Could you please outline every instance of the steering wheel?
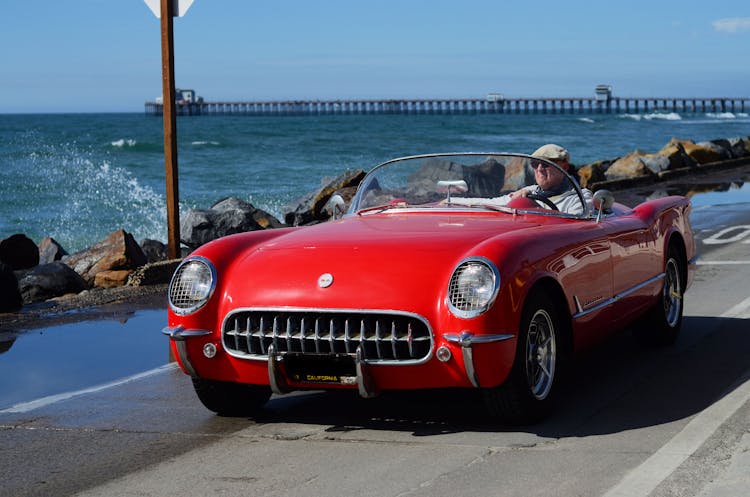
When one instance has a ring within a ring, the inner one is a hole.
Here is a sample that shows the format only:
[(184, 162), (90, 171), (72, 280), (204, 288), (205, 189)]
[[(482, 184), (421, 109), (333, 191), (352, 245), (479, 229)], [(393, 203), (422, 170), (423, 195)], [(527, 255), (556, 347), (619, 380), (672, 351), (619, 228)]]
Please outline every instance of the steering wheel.
[(540, 202), (546, 205), (552, 209), (552, 210), (559, 211), (559, 209), (556, 204), (546, 197), (541, 196), (533, 193), (528, 193), (525, 198), (531, 199), (535, 201)]

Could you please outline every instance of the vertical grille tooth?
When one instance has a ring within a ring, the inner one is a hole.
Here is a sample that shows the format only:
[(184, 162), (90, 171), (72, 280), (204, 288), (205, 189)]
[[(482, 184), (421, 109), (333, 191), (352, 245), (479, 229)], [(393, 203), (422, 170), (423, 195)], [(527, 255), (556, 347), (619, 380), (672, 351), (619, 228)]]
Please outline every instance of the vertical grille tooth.
[(291, 351), (293, 350), (292, 341), (292, 322), (291, 317), (288, 317), (286, 321), (286, 351)]
[(419, 317), (395, 313), (296, 311), (286, 309), (282, 311), (266, 310), (242, 310), (234, 312), (225, 319), (222, 334), (224, 347), (232, 355), (243, 358), (265, 359), (272, 344), (277, 353), (296, 353), (326, 355), (331, 354), (353, 354), (361, 347), (364, 359), (371, 362), (392, 363), (421, 361), (429, 357), (432, 349), (432, 336), (427, 323)]
[(350, 320), (346, 318), (345, 323), (344, 332), (345, 348), (345, 352), (347, 353), (351, 353), (350, 346), (351, 342), (350, 329)]
[(320, 354), (320, 337), (321, 339), (320, 330), (320, 324), (321, 318), (317, 318), (315, 321), (315, 334), (314, 338), (315, 342), (315, 350), (316, 354)]
[(280, 350), (279, 347), (278, 339), (279, 335), (279, 328), (278, 317), (274, 315), (273, 322), (273, 327), (272, 342), (275, 349), (276, 350)]
[(243, 333), (245, 336), (245, 342), (248, 353), (252, 354), (259, 353), (255, 349), (253, 339), (252, 341), (251, 319), (249, 316), (245, 321), (245, 330)]
[(265, 344), (265, 317), (261, 315), (259, 321), (258, 333), (257, 334), (260, 347), (260, 353), (266, 355), (267, 351)]
[(391, 327), (391, 346), (393, 357), (394, 358), (398, 357), (397, 344), (397, 335), (396, 322), (392, 320)]

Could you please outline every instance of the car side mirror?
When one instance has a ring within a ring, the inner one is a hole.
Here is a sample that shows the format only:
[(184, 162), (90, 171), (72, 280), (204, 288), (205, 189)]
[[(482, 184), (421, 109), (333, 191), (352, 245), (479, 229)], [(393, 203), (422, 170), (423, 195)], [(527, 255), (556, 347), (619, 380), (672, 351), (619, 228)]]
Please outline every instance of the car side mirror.
[(333, 194), (330, 198), (326, 204), (325, 203), (324, 209), (334, 221), (342, 217), (345, 210), (346, 206), (345, 202), (342, 196), (338, 194)]
[(598, 190), (593, 197), (593, 202), (594, 208), (597, 213), (597, 222), (599, 222), (603, 213), (609, 213), (614, 203), (614, 196), (610, 191), (606, 190)]

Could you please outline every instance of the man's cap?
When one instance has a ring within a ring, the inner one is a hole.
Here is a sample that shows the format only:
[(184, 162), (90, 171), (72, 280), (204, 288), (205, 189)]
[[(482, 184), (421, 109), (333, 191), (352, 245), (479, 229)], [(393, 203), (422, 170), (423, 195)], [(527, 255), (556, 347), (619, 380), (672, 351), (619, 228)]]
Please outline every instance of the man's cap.
[(550, 160), (562, 160), (569, 161), (569, 152), (564, 148), (558, 145), (554, 144), (547, 144), (542, 146), (535, 151), (531, 155), (535, 157), (542, 158)]

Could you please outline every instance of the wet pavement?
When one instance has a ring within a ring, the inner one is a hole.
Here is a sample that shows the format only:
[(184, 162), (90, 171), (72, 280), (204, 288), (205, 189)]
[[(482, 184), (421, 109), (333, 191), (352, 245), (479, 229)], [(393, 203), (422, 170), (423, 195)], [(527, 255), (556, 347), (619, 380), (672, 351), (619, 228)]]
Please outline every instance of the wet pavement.
[(25, 402), (40, 398), (99, 385), (161, 366), (168, 362), (169, 356), (167, 338), (159, 332), (166, 324), (167, 317), (166, 310), (138, 310), (129, 315), (119, 316), (119, 320), (107, 319), (90, 320), (23, 331), (0, 331), (0, 410)]

